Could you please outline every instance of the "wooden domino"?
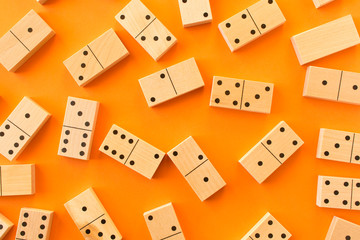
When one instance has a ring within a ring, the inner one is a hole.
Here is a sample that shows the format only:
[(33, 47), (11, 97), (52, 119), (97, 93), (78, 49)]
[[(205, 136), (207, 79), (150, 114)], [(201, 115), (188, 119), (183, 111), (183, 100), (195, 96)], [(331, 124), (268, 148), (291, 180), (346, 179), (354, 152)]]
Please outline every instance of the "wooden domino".
[(327, 234), (325, 240), (355, 240), (359, 238), (360, 234), (360, 225), (355, 224), (340, 218), (334, 216)]
[(246, 111), (264, 113), (270, 113), (271, 109), (274, 85), (275, 84), (261, 82), (238, 79), (233, 78), (229, 78), (214, 76), (210, 104), (210, 106), (217, 107), (242, 110)]
[(320, 131), (318, 144), (317, 153), (316, 157), (318, 158), (343, 162), (360, 164), (360, 134), (358, 133), (348, 132), (329, 129), (321, 128)]
[(47, 0), (37, 0), (37, 2), (40, 2), (38, 3), (43, 4), (47, 2)]
[(150, 233), (153, 240), (161, 240), (165, 239), (174, 240), (174, 239), (179, 240), (185, 240), (180, 224), (178, 220), (172, 203), (169, 203), (164, 205), (144, 213), (144, 217), (148, 228)]
[(0, 165), (0, 196), (12, 196), (27, 195), (31, 195), (35, 193), (35, 164), (24, 164), (22, 165)]
[(99, 103), (95, 101), (84, 99), (72, 97), (68, 97), (67, 105), (64, 119), (60, 142), (58, 153), (58, 155), (73, 158), (84, 160), (88, 160), (90, 156), (90, 152), (98, 113)]
[(214, 194), (226, 185), (225, 182), (195, 141), (191, 136), (190, 136), (174, 148), (168, 152), (168, 155), (173, 162), (181, 173), (185, 178), (193, 190), (197, 195), (202, 202)]
[(327, 100), (360, 105), (360, 73), (350, 72), (332, 69), (309, 66), (307, 69), (306, 77), (304, 87), (303, 96)]
[(5, 121), (0, 127), (0, 153), (10, 161), (16, 159), (46, 122), (49, 118), (50, 114), (28, 97), (24, 97), (13, 111)]
[(318, 8), (323, 6), (329, 3), (335, 1), (333, 0), (313, 0), (315, 7)]
[(122, 237), (109, 215), (96, 195), (92, 188), (89, 188), (71, 200), (65, 203), (65, 207), (68, 212), (79, 230), (83, 236), (85, 240), (92, 239), (104, 239), (121, 240)]
[(146, 100), (149, 106), (152, 107), (164, 102), (172, 99), (202, 87), (204, 86), (204, 82), (197, 66), (194, 58), (192, 58), (159, 71), (141, 79), (139, 79), (139, 82)]
[(3, 215), (0, 212), (0, 240), (4, 239), (8, 232), (10, 231), (14, 224), (8, 219)]
[(182, 21), (184, 27), (190, 27), (198, 25), (212, 22), (212, 15), (211, 8), (209, 0), (178, 0), (181, 15)]
[(248, 172), (260, 183), (261, 183), (265, 180), (287, 160), (294, 153), (302, 146), (304, 142), (300, 138), (283, 120), (278, 125), (273, 128), (268, 134), (247, 153), (242, 157), (239, 161)]
[(115, 18), (129, 33), (149, 54), (155, 61), (159, 60), (170, 48), (174, 46), (177, 40), (173, 35), (155, 16), (140, 0), (131, 0), (118, 14)]
[(28, 208), (21, 208), (20, 214), (16, 236), (15, 240), (30, 240), (39, 239), (48, 240), (50, 239), (50, 235), (53, 217), (54, 212), (52, 211)]
[(360, 43), (360, 39), (355, 25), (353, 19), (351, 15), (346, 16), (338, 19), (327, 23), (304, 32), (296, 35), (291, 38), (292, 43), (300, 64), (302, 65), (327, 56), (351, 47), (356, 45)]
[(219, 24), (219, 29), (230, 49), (233, 52), (263, 35), (280, 26), (285, 23), (286, 20), (275, 0), (261, 0), (256, 3), (248, 8), (240, 12), (228, 19)]
[(337, 177), (323, 176), (319, 176), (318, 180), (317, 199), (317, 206), (325, 208), (336, 208), (341, 209), (360, 210), (360, 179), (347, 178)]
[(109, 69), (129, 55), (128, 51), (119, 38), (113, 29), (110, 29), (93, 41), (81, 49), (69, 58), (63, 62), (64, 64), (76, 82), (80, 86), (84, 86)]
[(9, 71), (14, 72), (22, 65), (36, 52), (50, 39), (56, 34), (41, 17), (33, 10), (31, 10), (2, 37), (0, 39), (0, 63)]
[(245, 240), (266, 239), (273, 239), (278, 240), (282, 239), (287, 240), (288, 238), (289, 240), (292, 235), (274, 218), (270, 213), (266, 213), (262, 219), (260, 219), (258, 223), (240, 240)]
[(139, 138), (114, 124), (111, 128), (103, 142), (99, 150), (109, 156), (139, 173), (147, 178), (151, 179), (161, 162), (164, 157), (165, 153), (156, 148)]

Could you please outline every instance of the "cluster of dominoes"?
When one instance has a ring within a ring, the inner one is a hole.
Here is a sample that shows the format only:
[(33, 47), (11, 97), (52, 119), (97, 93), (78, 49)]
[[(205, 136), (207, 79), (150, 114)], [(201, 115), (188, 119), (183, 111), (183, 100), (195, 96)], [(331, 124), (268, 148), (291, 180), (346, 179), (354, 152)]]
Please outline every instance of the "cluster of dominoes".
[[(291, 37), (291, 41), (300, 64), (306, 64), (329, 55), (359, 44), (360, 38), (351, 14)], [(303, 145), (304, 141), (282, 120), (247, 153), (238, 161), (260, 185)], [(286, 20), (275, 0), (261, 0), (219, 24), (219, 29), (231, 51), (235, 51), (284, 24)], [(113, 29), (109, 29), (63, 62), (72, 77), (79, 86), (84, 86), (128, 56), (129, 52)], [(100, 102), (70, 96), (67, 102), (58, 151), (58, 155), (76, 159), (89, 160)], [(31, 10), (0, 39), (0, 63), (9, 71), (14, 72), (50, 39), (56, 34), (35, 11)], [(139, 0), (132, 0), (114, 17), (156, 62), (177, 43), (177, 39), (153, 13)], [(214, 76), (209, 106), (270, 114), (275, 84), (270, 83), (233, 78)], [(201, 201), (207, 200), (227, 184), (191, 135), (167, 153), (169, 157)], [(205, 86), (194, 57), (139, 79), (139, 83), (148, 106), (152, 107)], [(100, 147), (100, 151), (149, 179), (153, 177), (164, 157), (165, 153), (114, 123)], [(16, 159), (50, 117), (49, 113), (28, 97), (24, 97), (15, 109), (0, 127), (0, 153), (10, 161)], [(309, 66), (306, 75), (303, 96), (360, 105), (360, 73)], [(66, 209), (85, 239), (122, 239), (122, 236), (93, 190), (89, 188), (65, 204)], [(360, 179), (318, 176), (317, 206), (321, 207), (360, 210)], [(317, 157), (329, 160), (360, 164), (360, 134), (328, 129), (320, 129)], [(0, 196), (30, 195), (35, 193), (35, 164), (30, 164), (0, 165)], [(171, 202), (143, 214), (152, 239), (186, 239)], [(15, 239), (49, 239), (54, 211), (26, 208), (22, 207)], [(209, 0), (178, 0), (183, 26), (189, 27), (212, 22), (212, 14)], [(292, 236), (269, 212), (241, 239), (288, 239)], [(334, 216), (326, 240), (360, 239), (360, 226)], [(13, 223), (0, 213), (0, 240), (12, 229)], [(317, 8), (334, 0), (312, 0)], [(36, 0), (43, 5), (47, 0)]]

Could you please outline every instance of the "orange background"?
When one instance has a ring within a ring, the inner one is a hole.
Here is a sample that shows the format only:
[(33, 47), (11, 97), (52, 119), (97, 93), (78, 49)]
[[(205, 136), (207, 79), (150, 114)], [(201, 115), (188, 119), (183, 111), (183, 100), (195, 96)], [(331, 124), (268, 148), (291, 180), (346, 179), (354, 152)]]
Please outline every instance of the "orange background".
[[(49, 42), (14, 74), (0, 67), (0, 120), (4, 121), (24, 95), (29, 96), (51, 113), (52, 117), (16, 161), (11, 164), (36, 163), (36, 194), (32, 196), (0, 197), (0, 212), (17, 224), (20, 207), (33, 207), (56, 211), (50, 239), (82, 239), (81, 234), (62, 205), (87, 188), (92, 186), (125, 239), (151, 239), (142, 215), (146, 211), (171, 201), (174, 205), (183, 230), (187, 239), (239, 239), (269, 210), (293, 235), (292, 239), (324, 239), (333, 215), (341, 217), (359, 224), (359, 212), (319, 208), (315, 204), (317, 178), (319, 174), (325, 175), (360, 178), (360, 166), (317, 159), (315, 157), (319, 128), (323, 127), (349, 131), (360, 132), (360, 112), (357, 106), (312, 99), (302, 97), (302, 92), (306, 66), (300, 66), (293, 50), (290, 40), (291, 36), (350, 13), (360, 28), (360, 2), (356, 0), (338, 0), (318, 10), (314, 6), (311, 0), (277, 0), (288, 22), (282, 26), (232, 54), (217, 27), (220, 22), (251, 5), (256, 0), (211, 0), (214, 23), (184, 29), (182, 25), (177, 0), (142, 0), (146, 5), (170, 30), (178, 38), (178, 42), (159, 62), (155, 62), (120, 25), (114, 17), (129, 1), (107, 0), (50, 0), (43, 6), (32, 0), (0, 0), (0, 34), (4, 34), (31, 9), (35, 9), (57, 33)], [(193, 136), (227, 183), (226, 187), (205, 202), (201, 202), (168, 157), (164, 159), (153, 179), (149, 180), (101, 153), (98, 149), (113, 122), (166, 152), (190, 135)], [(281, 120), (285, 120), (306, 143), (263, 184), (259, 185), (238, 162), (241, 157)], [(130, 52), (130, 56), (83, 88), (79, 88), (61, 62), (104, 32), (113, 27)], [(90, 161), (69, 159), (57, 156), (57, 152), (67, 96), (83, 97), (101, 102)], [(272, 113), (268, 115), (208, 107), (213, 75), (241, 78), (275, 83)], [(147, 106), (138, 82), (140, 78), (191, 57), (195, 57), (205, 82), (204, 88), (153, 108)], [(360, 47), (357, 46), (313, 63), (312, 65), (360, 72)], [(16, 226), (5, 239), (14, 239)], [(0, 164), (10, 164), (8, 160), (0, 156)]]

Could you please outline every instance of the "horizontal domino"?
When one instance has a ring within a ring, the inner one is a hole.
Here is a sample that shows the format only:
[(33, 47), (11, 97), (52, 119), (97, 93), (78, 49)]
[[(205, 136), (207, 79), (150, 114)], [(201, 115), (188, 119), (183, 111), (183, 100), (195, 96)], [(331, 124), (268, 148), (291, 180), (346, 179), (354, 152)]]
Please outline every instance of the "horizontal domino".
[(203, 201), (207, 199), (223, 188), (226, 184), (220, 175), (210, 161), (203, 152), (199, 146), (194, 139), (190, 136), (178, 145), (168, 152), (168, 155), (172, 161), (184, 177), (201, 201)]
[(355, 224), (340, 218), (334, 216), (330, 226), (327, 234), (325, 240), (354, 240), (359, 238), (360, 234), (360, 225)]
[(346, 16), (319, 26), (304, 32), (296, 35), (291, 38), (292, 43), (300, 64), (303, 65), (316, 60), (351, 47), (356, 45), (360, 43), (360, 38), (355, 25), (353, 19), (351, 15)]
[(351, 72), (332, 69), (316, 67), (311, 66), (307, 68), (306, 76), (303, 93), (303, 96), (308, 97), (340, 102), (360, 105), (360, 73)]
[(262, 183), (264, 181), (272, 174), (292, 155), (301, 147), (304, 143), (298, 135), (283, 121), (282, 121), (276, 126), (259, 142), (247, 153), (242, 157), (239, 161), (242, 165), (255, 179), (258, 183)]
[(189, 59), (152, 74), (139, 80), (139, 82), (146, 100), (149, 106), (152, 107), (164, 102), (168, 101), (191, 91), (195, 90), (204, 86), (204, 82), (201, 75), (194, 58)]
[(278, 240), (282, 239), (286, 240), (291, 238), (292, 235), (269, 213), (266, 213), (263, 218), (261, 218), (257, 224), (240, 240), (246, 240), (265, 239), (273, 239)]
[(271, 109), (274, 86), (274, 84), (261, 82), (230, 78), (215, 76), (214, 75), (211, 95), (210, 106), (241, 110), (254, 112), (265, 113), (270, 113)]
[(316, 157), (318, 158), (343, 162), (351, 163), (360, 164), (360, 134), (358, 133), (348, 132), (336, 130), (321, 128), (320, 131), (318, 144), (317, 153)]
[(31, 195), (35, 193), (35, 164), (25, 164), (23, 165), (0, 165), (0, 196), (12, 196), (27, 195)]
[(52, 211), (38, 209), (30, 208), (21, 208), (20, 214), (16, 236), (15, 240), (22, 240), (41, 239), (48, 240), (50, 239), (50, 235), (52, 224), (54, 212)]
[(30, 10), (27, 14), (8, 31), (4, 36), (0, 38), (0, 63), (9, 71), (14, 72), (22, 65), (36, 52), (50, 39), (56, 34), (50, 27), (34, 10)]
[(325, 176), (318, 176), (317, 201), (317, 206), (325, 208), (333, 208), (355, 210), (360, 210), (360, 179), (348, 178), (337, 177)]
[(212, 14), (211, 10), (210, 1), (208, 0), (178, 0), (180, 11), (182, 22), (184, 27), (190, 27), (212, 22)]
[(43, 4), (47, 2), (47, 0), (37, 0), (37, 2), (40, 2), (38, 3)]
[(66, 203), (64, 205), (69, 214), (77, 227), (80, 231), (85, 240), (96, 239), (104, 239), (121, 240), (122, 236), (116, 227), (112, 220), (95, 193), (91, 187)]
[(5, 238), (5, 237), (10, 230), (13, 226), (14, 224), (8, 219), (3, 215), (0, 212), (0, 240)]
[(0, 127), (0, 153), (9, 160), (11, 161), (17, 158), (37, 133), (47, 121), (51, 116), (49, 113), (28, 97), (24, 97), (4, 122)]
[(131, 0), (116, 16), (115, 18), (129, 33), (148, 53), (155, 61), (159, 60), (162, 56), (176, 44), (177, 40), (175, 37), (161, 22), (140, 0)]
[(119, 162), (122, 163), (137, 172), (146, 177), (150, 179), (152, 178), (161, 162), (164, 157), (165, 153), (132, 134), (125, 130), (114, 124), (111, 128), (104, 140), (99, 150)]
[(129, 55), (128, 51), (119, 38), (113, 29), (109, 29), (109, 30), (81, 49), (69, 58), (63, 62), (64, 64), (76, 82), (80, 86), (84, 86), (109, 69)]
[(233, 52), (263, 35), (284, 24), (286, 20), (281, 10), (275, 0), (261, 0), (244, 10), (236, 14), (230, 18), (224, 21), (218, 25), (219, 29), (230, 49)]
[(335, 1), (333, 0), (313, 0), (315, 7), (318, 8), (323, 6), (329, 3)]

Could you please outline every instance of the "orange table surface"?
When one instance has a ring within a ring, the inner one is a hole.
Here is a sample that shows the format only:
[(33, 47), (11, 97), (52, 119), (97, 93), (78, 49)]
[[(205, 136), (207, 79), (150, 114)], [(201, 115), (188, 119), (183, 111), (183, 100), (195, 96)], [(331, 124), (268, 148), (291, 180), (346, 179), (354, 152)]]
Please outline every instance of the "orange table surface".
[[(32, 0), (0, 0), (0, 36), (7, 31), (32, 8), (55, 30), (56, 35), (15, 73), (9, 73), (0, 65), (0, 120), (4, 121), (23, 96), (29, 96), (53, 115), (16, 161), (10, 162), (1, 155), (0, 164), (36, 163), (36, 194), (31, 196), (0, 197), (0, 212), (17, 224), (21, 207), (32, 207), (56, 211), (50, 239), (83, 239), (63, 205), (88, 187), (92, 186), (125, 239), (151, 239), (143, 217), (144, 212), (169, 202), (173, 202), (186, 239), (241, 239), (254, 224), (269, 210), (293, 235), (292, 240), (324, 239), (333, 216), (339, 216), (360, 225), (360, 211), (354, 211), (319, 208), (316, 204), (317, 176), (324, 175), (360, 178), (360, 165), (321, 160), (315, 157), (320, 127), (356, 132), (360, 132), (360, 106), (351, 105), (302, 97), (303, 85), (307, 66), (300, 66), (290, 41), (291, 36), (351, 13), (356, 24), (360, 27), (360, 0), (337, 0), (317, 10), (311, 0), (277, 0), (287, 20), (285, 24), (232, 54), (217, 27), (219, 23), (256, 2), (255, 0), (211, 0), (213, 23), (191, 28), (183, 29), (177, 0), (142, 0), (146, 5), (178, 39), (178, 43), (156, 63), (145, 51), (121, 26), (114, 17), (129, 1), (120, 0), (50, 0), (43, 6)], [(165, 157), (151, 181), (102, 153), (98, 150), (113, 122), (166, 152), (189, 136), (192, 135), (227, 183), (226, 187), (206, 201), (201, 202), (169, 158)], [(281, 120), (285, 120), (306, 143), (292, 157), (260, 186), (237, 161)], [(113, 28), (130, 52), (130, 56), (83, 88), (77, 86), (62, 62), (109, 28)], [(100, 101), (100, 108), (90, 160), (84, 161), (60, 157), (57, 153), (66, 103), (68, 95)], [(271, 115), (253, 113), (209, 107), (212, 79), (214, 75), (276, 83)], [(137, 79), (194, 56), (205, 81), (205, 87), (153, 108), (148, 108)], [(317, 61), (310, 65), (360, 72), (360, 47), (357, 46)], [(16, 230), (15, 226), (5, 239), (14, 239)]]

